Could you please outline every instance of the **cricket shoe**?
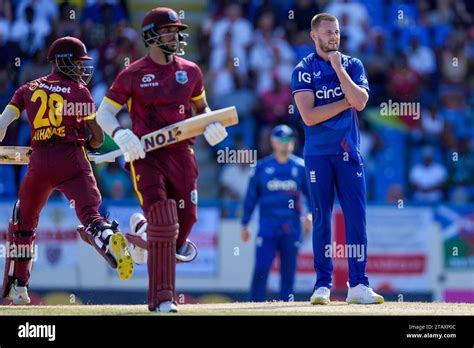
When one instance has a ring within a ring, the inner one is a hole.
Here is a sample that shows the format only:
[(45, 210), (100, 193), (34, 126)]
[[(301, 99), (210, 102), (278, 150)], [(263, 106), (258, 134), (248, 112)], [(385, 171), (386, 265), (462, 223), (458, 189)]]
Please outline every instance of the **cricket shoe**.
[(136, 213), (131, 216), (130, 221), (130, 227), (131, 233), (127, 233), (126, 237), (129, 242), (129, 251), (132, 258), (135, 263), (140, 264), (144, 264), (147, 259), (147, 232), (146, 234), (147, 226), (147, 221), (143, 215), (139, 213)]
[(350, 304), (380, 304), (384, 302), (384, 298), (380, 295), (374, 292), (372, 288), (369, 287), (362, 284), (358, 284), (357, 286), (353, 287), (349, 287), (346, 302)]
[(12, 301), (14, 305), (25, 305), (30, 303), (30, 299), (28, 295), (27, 287), (25, 286), (17, 286), (17, 281), (11, 285), (11, 286), (10, 290), (6, 298), (7, 300), (11, 300)]
[(176, 304), (174, 302), (170, 301), (165, 301), (161, 303), (158, 306), (155, 311), (157, 312), (170, 313), (176, 313), (178, 312), (178, 308)]
[(310, 299), (312, 305), (316, 305), (318, 304), (325, 305), (330, 303), (330, 289), (326, 287), (320, 287), (316, 289), (315, 289)]
[(124, 235), (120, 232), (116, 232), (111, 235), (109, 240), (108, 251), (116, 261), (117, 265), (117, 270), (120, 280), (127, 280), (131, 278), (133, 274), (134, 267), (134, 263), (132, 258), (128, 250), (128, 244)]

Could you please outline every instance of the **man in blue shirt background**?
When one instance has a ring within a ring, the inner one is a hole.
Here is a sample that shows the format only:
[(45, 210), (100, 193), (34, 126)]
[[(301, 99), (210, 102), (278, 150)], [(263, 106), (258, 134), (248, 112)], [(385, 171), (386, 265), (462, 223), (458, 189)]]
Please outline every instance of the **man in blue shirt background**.
[(314, 264), (317, 275), (317, 279), (311, 299), (311, 304), (329, 304), (332, 284), (331, 220), (335, 191), (344, 214), (346, 233), (346, 246), (349, 269), (349, 289), (346, 301), (350, 303), (383, 303), (383, 297), (375, 293), (369, 286), (369, 282), (365, 273), (367, 261), (366, 208), (366, 186), (362, 159), (359, 150), (359, 131), (356, 111), (364, 110), (368, 97), (369, 86), (363, 65), (359, 59), (342, 54), (338, 51), (340, 42), (340, 32), (337, 18), (327, 13), (322, 13), (313, 17), (311, 24), (311, 37), (315, 43), (316, 51), (307, 56), (295, 67), (292, 77), (292, 89), (297, 107), (304, 123), (305, 137), (304, 156), (313, 216), (313, 242)]
[[(303, 206), (301, 194), (308, 198), (305, 169), (303, 160), (293, 154), (295, 139), (293, 130), (285, 125), (280, 125), (273, 128), (271, 140), (273, 154), (258, 161), (251, 176), (244, 203), (244, 212), (242, 220), (242, 241), (248, 242), (250, 235), (249, 223), (256, 204), (259, 203), (259, 227), (256, 252), (256, 262), (251, 287), (251, 301), (264, 301), (266, 294), (266, 286), (269, 273), (272, 263), (277, 251), (279, 252), (280, 260), (281, 285), (279, 299), (283, 301), (291, 301), (295, 276), (298, 250), (302, 239), (302, 224)], [(303, 229), (305, 234), (310, 230), (312, 222), (310, 215), (306, 214), (303, 219)]]

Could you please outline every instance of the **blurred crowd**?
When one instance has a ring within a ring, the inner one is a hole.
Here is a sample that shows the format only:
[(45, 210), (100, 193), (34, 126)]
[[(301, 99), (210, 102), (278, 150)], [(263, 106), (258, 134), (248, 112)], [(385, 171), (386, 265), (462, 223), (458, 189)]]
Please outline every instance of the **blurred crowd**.
[[(258, 159), (270, 154), (269, 133), (275, 124), (286, 123), (300, 134), (296, 153), (301, 155), (303, 140), (302, 123), (291, 97), (290, 80), (293, 67), (305, 56), (315, 50), (309, 35), (311, 18), (318, 12), (330, 12), (338, 17), (341, 30), (341, 52), (361, 59), (366, 69), (370, 87), (370, 98), (367, 108), (359, 114), (361, 133), (361, 152), (365, 161), (369, 201), (398, 202), (402, 200), (425, 203), (447, 201), (459, 203), (474, 202), (474, 3), (467, 0), (366, 0), (362, 1), (333, 0), (236, 0), (209, 1), (197, 30), (193, 26), (190, 32), (191, 50), (186, 57), (196, 61), (204, 71), (207, 96), (212, 109), (235, 105), (239, 112), (240, 124), (229, 129), (229, 138), (214, 148), (210, 148), (201, 137), (196, 140), (196, 152), (200, 168), (199, 189), (201, 198), (237, 201), (243, 198), (250, 171), (249, 164), (225, 164), (217, 162), (217, 152), (227, 147), (238, 149), (257, 149)], [(19, 85), (51, 71), (46, 59), (47, 47), (57, 36), (72, 35), (83, 39), (94, 59), (95, 71), (90, 88), (95, 101), (99, 103), (118, 72), (145, 52), (138, 31), (139, 24), (130, 21), (130, 2), (114, 0), (55, 1), (51, 0), (0, 0), (0, 110), (4, 108)], [(104, 196), (114, 199), (133, 197), (134, 193), (128, 175), (118, 163), (95, 167), (100, 188)], [(18, 166), (0, 166), (0, 192), (2, 196), (15, 196), (25, 168)], [(397, 103), (419, 103), (420, 115), (409, 113), (396, 116), (380, 116), (381, 105), (390, 101)], [(24, 117), (12, 126), (3, 145), (28, 145), (29, 128)], [(130, 121), (125, 110), (118, 116), (123, 126), (129, 126)], [(103, 151), (113, 149), (114, 143), (108, 138)]]

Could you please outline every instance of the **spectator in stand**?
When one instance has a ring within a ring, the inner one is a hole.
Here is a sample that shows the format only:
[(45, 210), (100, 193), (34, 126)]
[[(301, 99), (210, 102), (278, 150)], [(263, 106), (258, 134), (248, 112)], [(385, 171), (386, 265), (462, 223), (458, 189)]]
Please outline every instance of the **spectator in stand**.
[(397, 57), (395, 58), (389, 73), (388, 80), (388, 88), (389, 96), (392, 100), (401, 102), (406, 101), (411, 102), (418, 101), (420, 96), (422, 78), (416, 71), (409, 67), (406, 55), (402, 53)]
[(308, 23), (310, 23), (314, 15), (321, 12), (321, 8), (315, 1), (311, 0), (295, 0), (293, 5), (287, 9), (291, 11), (292, 17), (288, 16), (285, 24), (285, 28), (289, 36), (291, 41), (293, 41), (293, 38), (300, 32), (308, 30)]
[(41, 18), (50, 23), (53, 23), (57, 19), (59, 14), (58, 7), (55, 0), (19, 0), (16, 9), (16, 17), (19, 19), (26, 19), (26, 13), (25, 11), (27, 7), (32, 7), (37, 17)]
[(107, 78), (111, 76), (115, 78), (121, 70), (122, 70), (129, 64), (138, 59), (140, 55), (136, 43), (138, 40), (138, 35), (134, 29), (124, 24), (117, 24), (114, 28), (114, 33), (110, 33), (108, 37), (98, 49), (99, 61), (98, 67), (102, 73), (103, 77)]
[(209, 75), (209, 79), (212, 85), (212, 97), (216, 100), (222, 96), (232, 94), (236, 89), (239, 84), (238, 80), (245, 77), (238, 74), (238, 68), (235, 63), (234, 57), (231, 53), (234, 47), (230, 30), (226, 35), (223, 44), (223, 52), (227, 52), (222, 58), (222, 63), (214, 61), (214, 66), (211, 60), (211, 69)]
[(433, 50), (429, 47), (420, 45), (419, 39), (416, 37), (412, 37), (409, 47), (407, 51), (408, 63), (409, 67), (414, 70), (421, 75), (430, 75), (435, 73), (437, 67), (436, 60)]
[(233, 45), (232, 52), (238, 52), (245, 51), (252, 42), (253, 38), (252, 26), (249, 20), (242, 17), (242, 8), (240, 4), (236, 2), (233, 2), (225, 8), (225, 13), (224, 17), (220, 19), (212, 25), (212, 28), (210, 34), (210, 41), (212, 49), (216, 48), (224, 42), (226, 34), (230, 31)]
[(81, 29), (79, 23), (79, 13), (75, 6), (71, 5), (69, 2), (65, 1), (59, 7), (59, 18), (56, 24), (54, 29), (55, 37), (71, 36), (76, 37), (81, 37)]
[(272, 12), (265, 12), (258, 21), (257, 29), (254, 38), (255, 42), (250, 52), (250, 65), (253, 75), (256, 80), (256, 90), (259, 94), (274, 87), (272, 85), (273, 81), (272, 74), (276, 71), (285, 85), (290, 83), (292, 70), (294, 66), (294, 52), (290, 44), (279, 36), (275, 27), (275, 18)]
[(239, 200), (243, 199), (245, 195), (246, 190), (249, 179), (250, 171), (250, 167), (248, 163), (228, 163), (223, 166), (220, 177), (219, 181), (220, 185), (220, 197), (224, 199)]
[(247, 53), (243, 47), (238, 45), (233, 44), (232, 32), (230, 29), (225, 35), (223, 44), (215, 47), (212, 51), (210, 57), (210, 73), (216, 78), (219, 70), (226, 69), (229, 63), (233, 64), (239, 77), (244, 81), (246, 81), (248, 73)]
[(7, 0), (0, 0), (0, 45), (2, 45), (8, 40), (10, 27), (11, 23), (11, 5), (9, 1)]
[(421, 138), (421, 142), (426, 144), (430, 144), (434, 146), (440, 144), (445, 148), (454, 141), (454, 137), (452, 133), (452, 129), (446, 121), (443, 114), (441, 113), (437, 104), (432, 102), (427, 109), (422, 109), (420, 121), (421, 121), (419, 130)]
[(368, 34), (368, 13), (366, 7), (361, 2), (350, 0), (341, 0), (337, 1), (335, 0), (330, 2), (328, 6), (325, 8), (324, 12), (330, 13), (338, 18), (340, 22), (340, 27), (341, 33), (347, 36), (346, 45), (347, 48), (350, 53), (356, 53), (360, 51), (360, 47), (364, 41)]
[(124, 7), (124, 2), (119, 1), (115, 0), (87, 0), (83, 12), (83, 19), (86, 23), (90, 23), (99, 24), (105, 22), (112, 22), (117, 23), (127, 19), (127, 8)]
[(19, 84), (22, 85), (28, 82), (36, 79), (42, 76), (48, 75), (51, 71), (51, 64), (47, 60), (47, 48), (45, 47), (35, 53), (32, 61), (28, 63), (25, 63), (24, 67), (20, 70), (19, 79)]
[(39, 50), (45, 47), (46, 43), (46, 39), (51, 32), (51, 26), (47, 20), (43, 17), (38, 16), (32, 6), (28, 6), (24, 8), (25, 16), (23, 17), (19, 17), (13, 24), (10, 34), (10, 40), (18, 43), (22, 51), (23, 57), (30, 58)]
[(443, 198), (443, 193), (447, 179), (447, 172), (445, 167), (441, 164), (433, 161), (433, 148), (429, 147), (425, 147), (423, 150), (423, 163), (414, 165), (411, 169), (409, 176), (410, 183), (413, 191), (413, 199), (416, 201), (426, 203), (433, 203), (440, 202)]
[(291, 90), (289, 85), (284, 82), (275, 70), (272, 75), (272, 89), (262, 92), (259, 97), (260, 103), (260, 108), (258, 111), (258, 125), (259, 141), (258, 143), (259, 157), (263, 157), (269, 155), (272, 151), (271, 144), (268, 140), (270, 137), (273, 127), (281, 123), (288, 121), (289, 106), (291, 102)]
[(366, 64), (368, 77), (370, 75), (370, 93), (369, 104), (374, 105), (378, 105), (385, 100), (387, 93), (386, 84), (387, 86), (388, 73), (387, 69), (390, 65), (390, 54), (386, 49), (386, 41), (385, 34), (379, 30), (372, 30), (363, 46), (364, 46), (365, 55), (362, 60)]
[(452, 36), (447, 42), (441, 53), (441, 63), (440, 69), (442, 81), (443, 84), (452, 85), (460, 85), (461, 88), (467, 81), (469, 69), (468, 57), (466, 56), (464, 42)]
[(474, 139), (472, 135), (458, 139), (456, 153), (457, 156), (456, 161), (448, 161), (450, 172), (452, 175), (452, 188), (449, 193), (449, 199), (454, 202), (459, 203), (465, 203), (469, 201), (474, 201), (474, 178), (472, 174), (474, 173)]

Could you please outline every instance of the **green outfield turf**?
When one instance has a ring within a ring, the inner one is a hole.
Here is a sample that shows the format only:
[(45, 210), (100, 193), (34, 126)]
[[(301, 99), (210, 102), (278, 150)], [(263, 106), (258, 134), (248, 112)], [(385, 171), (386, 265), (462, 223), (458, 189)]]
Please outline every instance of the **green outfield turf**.
[[(414, 316), (423, 315), (474, 315), (474, 304), (458, 303), (433, 303), (411, 302), (388, 302), (378, 305), (349, 305), (344, 302), (333, 302), (327, 306), (318, 305), (314, 306), (307, 302), (267, 302), (263, 303), (232, 303), (210, 304), (197, 304), (179, 305), (179, 313), (174, 315), (325, 315), (410, 315)], [(155, 315), (147, 311), (146, 305), (72, 305), (70, 306), (0, 306), (0, 315), (129, 315)]]

